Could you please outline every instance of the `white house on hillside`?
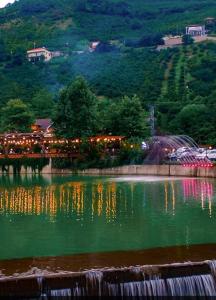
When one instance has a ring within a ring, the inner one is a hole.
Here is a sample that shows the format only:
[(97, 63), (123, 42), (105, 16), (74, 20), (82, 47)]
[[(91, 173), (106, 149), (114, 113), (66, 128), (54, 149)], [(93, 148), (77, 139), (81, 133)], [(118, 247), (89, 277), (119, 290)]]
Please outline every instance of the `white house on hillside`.
[(89, 51), (92, 52), (94, 52), (99, 45), (100, 43), (100, 41), (93, 41), (95, 42), (91, 42), (89, 47)]
[(201, 36), (205, 36), (206, 34), (205, 25), (190, 25), (186, 27), (186, 34), (189, 35), (190, 35), (194, 37)]
[(52, 59), (52, 52), (51, 52), (44, 47), (40, 48), (38, 48), (32, 49), (28, 51), (27, 52), (27, 56), (29, 61), (32, 62), (40, 61), (41, 60), (48, 61)]

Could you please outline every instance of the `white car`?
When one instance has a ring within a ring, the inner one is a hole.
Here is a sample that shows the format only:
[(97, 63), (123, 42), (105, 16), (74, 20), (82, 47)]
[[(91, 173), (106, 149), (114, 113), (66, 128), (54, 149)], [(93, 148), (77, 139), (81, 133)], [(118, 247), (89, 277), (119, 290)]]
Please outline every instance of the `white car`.
[(181, 161), (192, 161), (196, 158), (197, 152), (193, 151), (184, 151), (184, 152), (178, 155), (178, 159), (176, 160)]
[(177, 155), (177, 156), (187, 151), (188, 151), (192, 150), (188, 147), (180, 147), (182, 148), (178, 148), (175, 152)]
[(207, 155), (208, 159), (212, 160), (216, 160), (216, 149), (213, 149), (209, 151)]
[(197, 160), (203, 160), (208, 159), (208, 155), (211, 150), (205, 150), (204, 152), (200, 153), (197, 154), (196, 157)]

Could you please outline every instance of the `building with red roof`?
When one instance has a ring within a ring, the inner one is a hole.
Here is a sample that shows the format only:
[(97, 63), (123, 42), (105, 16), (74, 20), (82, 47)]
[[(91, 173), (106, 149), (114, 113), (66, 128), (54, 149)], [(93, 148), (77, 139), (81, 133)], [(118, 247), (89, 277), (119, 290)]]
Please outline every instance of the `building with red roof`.
[(40, 48), (38, 48), (32, 49), (28, 51), (27, 50), (27, 55), (28, 59), (30, 62), (34, 62), (41, 61), (41, 60), (48, 61), (52, 59), (52, 52), (48, 50), (44, 47)]
[(32, 131), (35, 132), (52, 133), (53, 129), (52, 127), (53, 123), (51, 119), (36, 119), (35, 123), (32, 126)]

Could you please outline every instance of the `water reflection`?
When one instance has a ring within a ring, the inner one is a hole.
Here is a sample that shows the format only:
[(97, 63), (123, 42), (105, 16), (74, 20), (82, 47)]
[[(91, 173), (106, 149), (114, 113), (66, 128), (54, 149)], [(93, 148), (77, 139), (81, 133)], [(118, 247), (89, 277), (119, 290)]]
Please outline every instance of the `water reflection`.
[(207, 202), (210, 218), (212, 215), (212, 209), (214, 193), (214, 188), (213, 181), (190, 179), (183, 179), (180, 185), (174, 181), (169, 181), (162, 182), (156, 186), (135, 182), (120, 184), (114, 181), (98, 180), (92, 184), (89, 184), (84, 181), (74, 181), (64, 182), (60, 184), (55, 183), (51, 184), (30, 186), (24, 185), (0, 187), (0, 215), (44, 215), (48, 216), (51, 221), (55, 220), (59, 214), (74, 216), (79, 220), (88, 212), (87, 217), (93, 220), (96, 218), (105, 217), (108, 222), (114, 221), (123, 214), (126, 218), (134, 215), (134, 199), (140, 198), (144, 199), (144, 205), (151, 200), (148, 195), (154, 195), (152, 201), (156, 201), (159, 195), (163, 200), (165, 213), (175, 216), (176, 212), (176, 206), (179, 199), (179, 195), (183, 194), (181, 201), (186, 202), (190, 200), (200, 201), (203, 211), (206, 207)]
[(212, 203), (214, 195), (214, 189), (213, 182), (204, 179), (202, 180), (190, 179), (186, 179), (182, 181), (183, 191), (185, 201), (186, 200), (191, 198), (201, 202), (202, 209), (204, 210), (205, 209), (205, 205), (207, 202), (209, 211), (210, 218), (212, 215)]
[[(9, 187), (4, 188), (0, 186), (0, 214), (12, 214), (35, 215), (48, 215), (51, 220), (55, 219), (58, 213), (62, 213), (67, 215), (74, 214), (78, 217), (82, 217), (85, 209), (88, 209), (89, 204), (91, 201), (91, 214), (93, 219), (96, 216), (101, 217), (104, 213), (108, 221), (116, 218), (116, 183), (112, 182), (108, 183), (100, 182), (91, 186), (89, 186), (83, 182), (69, 182), (60, 185), (54, 184), (46, 186), (35, 186), (31, 187), (21, 186), (11, 188)], [(91, 196), (90, 198), (89, 189), (91, 189)]]
[(216, 184), (215, 180), (189, 179), (167, 180), (162, 179), (149, 182), (139, 176), (138, 181), (133, 180), (121, 181), (113, 178), (95, 177), (78, 177), (53, 176), (49, 180), (41, 178), (32, 179), (16, 178), (14, 181), (0, 178), (0, 234), (1, 238), (0, 259), (40, 256), (52, 256), (82, 253), (93, 253), (111, 251), (146, 249), (170, 246), (216, 243), (214, 229), (216, 225), (214, 198)]

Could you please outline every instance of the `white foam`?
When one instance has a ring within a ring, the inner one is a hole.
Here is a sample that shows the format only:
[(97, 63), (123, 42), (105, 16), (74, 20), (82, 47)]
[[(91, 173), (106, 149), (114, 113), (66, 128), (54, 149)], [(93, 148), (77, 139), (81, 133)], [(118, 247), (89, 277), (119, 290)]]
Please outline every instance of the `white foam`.
[(108, 180), (119, 182), (155, 182), (172, 181), (180, 181), (187, 178), (180, 177), (176, 177), (162, 176), (128, 176), (124, 177), (111, 178)]

